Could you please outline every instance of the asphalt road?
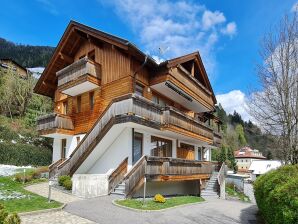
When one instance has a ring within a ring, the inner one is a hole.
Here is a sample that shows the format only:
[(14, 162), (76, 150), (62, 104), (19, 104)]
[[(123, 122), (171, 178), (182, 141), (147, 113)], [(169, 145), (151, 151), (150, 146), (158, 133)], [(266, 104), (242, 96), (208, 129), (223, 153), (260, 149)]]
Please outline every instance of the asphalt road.
[(216, 224), (220, 223), (227, 224), (239, 223), (250, 224), (258, 224), (262, 222), (257, 221), (257, 214), (258, 210), (256, 205), (250, 203), (246, 203), (238, 201), (234, 201), (215, 199), (197, 204), (189, 205), (164, 211), (146, 212), (139, 212), (121, 208), (112, 204), (112, 200), (118, 197), (115, 196), (107, 196), (86, 200), (72, 202), (67, 205), (64, 210), (72, 214), (88, 219), (97, 223), (110, 224), (115, 224), (119, 223), (124, 224), (136, 224), (140, 223), (165, 224), (167, 223), (172, 224), (192, 224), (197, 223)]

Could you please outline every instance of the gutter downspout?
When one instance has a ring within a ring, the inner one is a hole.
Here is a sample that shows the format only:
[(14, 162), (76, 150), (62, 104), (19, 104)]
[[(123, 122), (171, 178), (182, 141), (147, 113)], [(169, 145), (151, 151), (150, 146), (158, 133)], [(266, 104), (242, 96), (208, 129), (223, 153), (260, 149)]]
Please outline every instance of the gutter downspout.
[(148, 60), (148, 56), (147, 53), (144, 61), (140, 67), (133, 73), (133, 93), (135, 93), (136, 87), (136, 74), (144, 67)]

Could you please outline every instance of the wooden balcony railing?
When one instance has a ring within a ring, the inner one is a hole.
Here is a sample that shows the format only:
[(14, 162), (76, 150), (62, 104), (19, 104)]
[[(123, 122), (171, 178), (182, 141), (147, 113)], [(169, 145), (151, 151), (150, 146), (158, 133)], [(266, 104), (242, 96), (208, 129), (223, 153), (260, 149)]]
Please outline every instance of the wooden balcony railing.
[(51, 114), (45, 115), (38, 118), (37, 121), (37, 130), (40, 131), (48, 130), (53, 129), (60, 129), (73, 130), (74, 128), (74, 126), (71, 118), (65, 115), (53, 113)]
[(56, 73), (56, 75), (58, 78), (58, 87), (59, 87), (65, 84), (76, 80), (85, 75), (90, 75), (98, 79), (102, 78), (101, 77), (101, 69), (100, 65), (90, 60), (86, 57), (85, 57), (81, 59), (64, 68)]
[(176, 68), (172, 68), (167, 75), (166, 73), (163, 74), (159, 74), (155, 76), (152, 77), (150, 81), (150, 85), (153, 86), (162, 82), (170, 81), (173, 84), (181, 90), (189, 95), (201, 104), (211, 110), (214, 109), (214, 102), (212, 97), (212, 93), (205, 87), (194, 77), (186, 71), (180, 67), (179, 66)]
[(180, 181), (189, 180), (208, 179), (214, 170), (214, 166), (217, 165), (212, 162), (205, 162), (193, 160), (187, 160), (174, 158), (164, 157), (143, 156), (127, 174), (124, 178), (125, 188), (125, 193), (126, 197), (130, 197), (144, 182), (145, 176), (148, 181)]
[(196, 120), (172, 107), (170, 107), (164, 111), (164, 124), (167, 125), (173, 125), (177, 127), (181, 128), (187, 131), (207, 138), (211, 140), (213, 139), (213, 132), (212, 128), (197, 120)]

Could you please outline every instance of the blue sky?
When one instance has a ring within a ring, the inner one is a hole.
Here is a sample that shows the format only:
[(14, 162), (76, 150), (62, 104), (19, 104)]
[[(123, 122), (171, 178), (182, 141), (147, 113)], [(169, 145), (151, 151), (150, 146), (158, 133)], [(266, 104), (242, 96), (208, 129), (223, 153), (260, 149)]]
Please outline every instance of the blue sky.
[[(175, 1), (165, 0), (160, 1), (154, 0), (147, 1), (135, 0), (91, 0), (87, 1), (65, 0), (2, 0), (0, 14), (0, 37), (22, 44), (43, 45), (56, 46), (62, 34), (71, 19), (130, 40), (143, 50), (158, 59), (166, 59), (196, 50), (200, 52), (215, 92), (223, 103), (229, 112), (234, 109), (242, 110), (245, 98), (251, 88), (258, 87), (256, 71), (256, 64), (261, 62), (258, 54), (261, 38), (270, 27), (278, 22), (285, 13), (289, 13), (297, 0), (207, 0), (203, 1), (187, 0), (179, 0)], [(160, 55), (159, 47), (164, 50)], [(234, 105), (230, 104), (236, 98)], [(244, 118), (249, 115), (243, 114)]]

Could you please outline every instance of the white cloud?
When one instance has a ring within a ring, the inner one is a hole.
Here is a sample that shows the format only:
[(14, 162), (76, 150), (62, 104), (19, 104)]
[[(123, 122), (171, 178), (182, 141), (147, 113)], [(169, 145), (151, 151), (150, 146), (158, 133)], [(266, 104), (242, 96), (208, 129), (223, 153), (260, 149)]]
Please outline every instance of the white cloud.
[[(160, 58), (167, 59), (179, 56), (199, 50), (207, 70), (211, 74), (215, 69), (215, 46), (222, 35), (227, 35), (220, 31), (226, 28), (227, 20), (223, 13), (219, 11), (210, 11), (205, 6), (200, 4), (195, 1), (188, 1), (180, 0), (176, 1), (164, 0), (141, 1), (137, 0), (114, 0), (108, 1), (102, 0), (98, 0), (103, 5), (109, 7), (117, 13), (121, 19), (128, 24), (139, 37), (143, 50)], [(167, 50), (160, 54), (159, 47)], [(230, 34), (233, 31), (229, 30)]]
[(221, 29), (221, 32), (224, 34), (231, 36), (235, 35), (237, 32), (237, 27), (235, 22), (231, 22), (227, 24), (225, 28)]
[(203, 12), (202, 23), (204, 29), (207, 30), (213, 27), (218, 24), (224, 23), (226, 20), (226, 19), (223, 13), (218, 11), (212, 12), (208, 10), (207, 10)]
[(292, 12), (298, 12), (298, 2), (294, 3), (294, 4), (291, 9)]
[(47, 11), (54, 15), (58, 15), (59, 14), (57, 9), (55, 5), (56, 4), (51, 1), (53, 0), (35, 0), (44, 6), (42, 7)]
[(251, 116), (249, 115), (248, 110), (247, 100), (246, 96), (242, 91), (238, 90), (234, 90), (229, 92), (228, 93), (216, 95), (216, 98), (218, 102), (219, 105), (219, 102), (228, 114), (233, 114), (234, 111), (237, 111), (241, 116), (244, 121), (253, 120)]

